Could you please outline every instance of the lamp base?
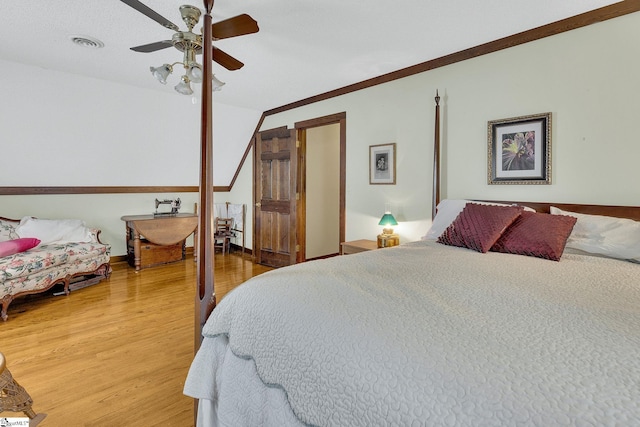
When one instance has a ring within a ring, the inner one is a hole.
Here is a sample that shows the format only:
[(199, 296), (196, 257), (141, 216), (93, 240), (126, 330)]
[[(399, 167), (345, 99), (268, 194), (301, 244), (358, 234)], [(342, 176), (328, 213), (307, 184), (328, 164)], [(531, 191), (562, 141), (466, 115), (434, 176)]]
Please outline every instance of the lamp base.
[(384, 234), (384, 233), (377, 236), (377, 244), (378, 248), (392, 247), (395, 246), (399, 245), (399, 235), (397, 234)]

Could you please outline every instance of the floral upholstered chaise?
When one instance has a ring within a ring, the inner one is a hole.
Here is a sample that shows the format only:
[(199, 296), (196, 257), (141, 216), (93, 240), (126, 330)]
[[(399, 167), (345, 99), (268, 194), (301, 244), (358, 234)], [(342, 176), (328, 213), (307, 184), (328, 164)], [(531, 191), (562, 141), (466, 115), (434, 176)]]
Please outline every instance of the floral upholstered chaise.
[(82, 220), (49, 220), (26, 217), (21, 220), (8, 219), (0, 217), (0, 300), (2, 304), (0, 316), (5, 322), (8, 317), (7, 311), (11, 302), (18, 296), (44, 292), (56, 284), (63, 283), (65, 293), (69, 295), (69, 285), (74, 277), (93, 275), (107, 279), (111, 272), (110, 261), (110, 245), (99, 242), (99, 229), (86, 227)]

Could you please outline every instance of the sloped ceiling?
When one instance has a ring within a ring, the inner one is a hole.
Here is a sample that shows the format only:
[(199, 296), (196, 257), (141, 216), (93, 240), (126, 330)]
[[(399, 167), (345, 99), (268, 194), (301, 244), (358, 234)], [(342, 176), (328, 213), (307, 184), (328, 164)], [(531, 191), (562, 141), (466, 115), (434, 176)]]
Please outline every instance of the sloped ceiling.
[[(229, 71), (215, 64), (215, 76), (226, 83), (222, 91), (215, 93), (214, 103), (261, 112), (481, 44), (615, 3), (610, 0), (559, 1), (555, 0), (399, 0), (392, 2), (378, 0), (360, 1), (330, 0), (247, 0), (243, 1), (217, 0), (213, 9), (214, 23), (246, 12), (257, 20), (260, 28), (258, 33), (216, 41), (214, 45), (243, 62), (246, 66), (236, 71)], [(161, 85), (149, 74), (149, 67), (181, 60), (183, 55), (172, 47), (148, 54), (131, 51), (129, 47), (170, 39), (173, 32), (117, 0), (71, 0), (57, 1), (16, 0), (0, 2), (0, 38), (0, 59), (172, 93), (180, 74), (171, 76), (167, 85)], [(185, 0), (140, 0), (184, 30), (178, 9)], [(89, 36), (104, 42), (102, 49), (86, 49), (73, 44), (70, 39), (74, 35)], [(192, 4), (202, 9), (202, 3), (196, 0)], [(244, 151), (247, 145), (239, 144), (237, 150)]]
[[(246, 12), (259, 22), (259, 33), (218, 41), (214, 44), (246, 64), (240, 71), (229, 71), (215, 64), (213, 73), (227, 84), (215, 97), (216, 102), (263, 111), (480, 44), (614, 3), (610, 0), (559, 1), (555, 0), (401, 0), (393, 2), (372, 0), (366, 2), (337, 0), (251, 0), (241, 1), (219, 0), (214, 3), (213, 16), (214, 23)], [(181, 53), (172, 48), (146, 54), (130, 51), (130, 47), (171, 38), (171, 31), (117, 0), (75, 0), (53, 1), (20, 0), (1, 2), (0, 55), (2, 59), (165, 91), (172, 91), (173, 84), (159, 85), (149, 73), (149, 66), (181, 60)], [(184, 29), (178, 10), (185, 0), (141, 0), (147, 5)], [(87, 35), (101, 40), (105, 47), (89, 54), (69, 41), (71, 35)], [(202, 4), (195, 0), (191, 4), (202, 8)]]

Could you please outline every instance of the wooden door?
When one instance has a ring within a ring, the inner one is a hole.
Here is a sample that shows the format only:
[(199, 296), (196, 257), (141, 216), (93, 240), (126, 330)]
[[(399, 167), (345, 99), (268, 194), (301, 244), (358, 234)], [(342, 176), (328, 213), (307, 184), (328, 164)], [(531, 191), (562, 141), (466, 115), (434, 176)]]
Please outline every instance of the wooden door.
[(296, 189), (297, 175), (296, 130), (284, 127), (261, 132), (256, 135), (254, 183), (255, 192), (254, 197), (254, 252), (257, 263), (275, 267), (279, 267), (295, 264), (296, 260)]

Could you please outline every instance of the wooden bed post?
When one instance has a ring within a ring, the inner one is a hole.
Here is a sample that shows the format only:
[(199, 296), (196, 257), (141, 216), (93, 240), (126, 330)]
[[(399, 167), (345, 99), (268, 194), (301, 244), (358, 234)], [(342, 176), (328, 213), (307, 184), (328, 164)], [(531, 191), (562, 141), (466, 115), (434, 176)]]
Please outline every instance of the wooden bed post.
[(203, 71), (201, 117), (201, 158), (199, 192), (200, 206), (198, 231), (197, 282), (197, 288), (195, 302), (195, 351), (199, 349), (202, 338), (202, 328), (215, 305), (212, 237), (213, 233), (213, 173), (212, 90), (212, 18), (211, 13), (214, 0), (204, 0), (205, 13), (203, 17)]
[(439, 104), (440, 98), (437, 90), (435, 100), (436, 104), (435, 111), (435, 119), (434, 150), (433, 173), (432, 209), (432, 220), (436, 217), (436, 208), (440, 200), (440, 108)]
[[(212, 20), (211, 13), (214, 0), (203, 0), (205, 12), (203, 19), (203, 71), (201, 113), (201, 147), (199, 197), (200, 204), (197, 241), (197, 283), (195, 295), (195, 310), (194, 353), (198, 351), (202, 340), (202, 329), (206, 321), (216, 304), (214, 288), (213, 244), (213, 223), (214, 219), (213, 210), (213, 167), (212, 96)], [(194, 399), (194, 425), (197, 425), (198, 399)]]

